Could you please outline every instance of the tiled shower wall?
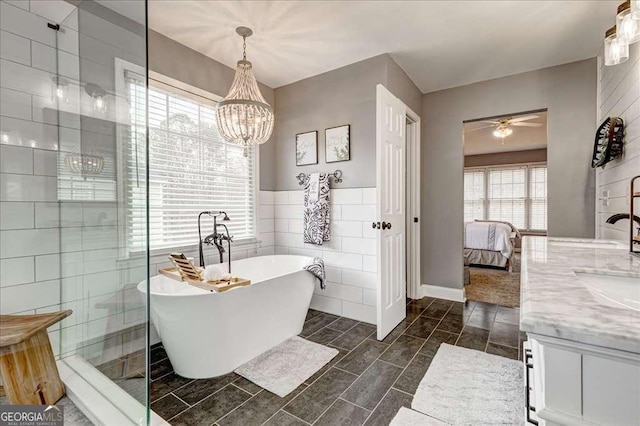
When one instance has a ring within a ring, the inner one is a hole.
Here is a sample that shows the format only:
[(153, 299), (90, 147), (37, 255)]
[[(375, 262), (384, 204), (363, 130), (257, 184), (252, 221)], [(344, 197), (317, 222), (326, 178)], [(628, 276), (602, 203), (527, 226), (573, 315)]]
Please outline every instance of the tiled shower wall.
[(259, 212), (261, 231), (260, 238), (267, 247), (272, 240), (276, 254), (291, 254), (322, 257), (325, 263), (327, 276), (327, 288), (323, 291), (316, 285), (311, 305), (314, 309), (374, 324), (376, 323), (376, 235), (371, 225), (376, 217), (376, 188), (331, 189), (331, 240), (320, 246), (303, 243), (303, 191), (261, 191)]
[[(59, 207), (57, 193), (57, 174), (58, 124), (57, 103), (51, 101), (51, 75), (56, 72), (56, 32), (46, 27), (48, 22), (63, 20), (74, 8), (62, 1), (0, 1), (0, 231), (0, 313), (41, 313), (60, 309), (61, 280), (60, 255), (61, 241)], [(62, 37), (61, 54), (77, 60), (77, 28), (69, 28)], [(55, 353), (59, 354), (60, 324), (48, 329)], [(67, 78), (78, 78), (77, 67), (64, 70)]]
[(629, 223), (626, 219), (613, 224), (607, 224), (606, 219), (614, 213), (629, 213), (629, 187), (630, 179), (634, 176), (640, 174), (640, 44), (636, 43), (630, 46), (630, 57), (628, 61), (620, 65), (608, 67), (601, 64), (599, 87), (599, 125), (606, 117), (613, 116), (621, 117), (625, 123), (624, 153), (622, 157), (611, 162), (603, 169), (597, 169), (596, 179), (597, 193), (597, 236), (601, 238), (628, 241), (629, 235)]
[[(54, 351), (63, 356), (77, 353), (95, 365), (145, 347), (145, 307), (134, 286), (145, 277), (144, 259), (122, 260), (118, 235), (118, 215), (116, 201), (76, 201), (58, 193), (61, 161), (67, 153), (95, 148), (108, 162), (116, 153), (115, 124), (112, 117), (92, 118), (90, 101), (78, 86), (87, 82), (98, 83), (110, 92), (114, 91), (114, 57), (123, 57), (132, 62), (144, 65), (144, 39), (85, 11), (79, 11), (64, 0), (1, 0), (1, 44), (0, 83), (2, 92), (0, 110), (0, 204), (2, 236), (0, 242), (0, 313), (38, 313), (69, 309), (74, 311), (70, 317), (49, 329)], [(51, 79), (57, 72), (70, 81), (68, 103), (53, 101)], [(115, 182), (115, 170), (105, 168), (102, 178)], [(47, 28), (48, 21), (63, 24), (60, 32)]]

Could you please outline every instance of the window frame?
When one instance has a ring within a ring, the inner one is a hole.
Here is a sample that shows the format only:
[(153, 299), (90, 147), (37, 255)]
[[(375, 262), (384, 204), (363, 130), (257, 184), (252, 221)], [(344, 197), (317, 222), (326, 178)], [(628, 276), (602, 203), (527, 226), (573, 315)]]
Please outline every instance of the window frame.
[[(483, 220), (489, 220), (489, 207), (490, 201), (489, 196), (489, 172), (499, 170), (511, 170), (519, 168), (526, 168), (524, 186), (525, 184), (525, 228), (518, 228), (522, 232), (534, 234), (547, 233), (548, 229), (531, 229), (531, 196), (530, 191), (531, 169), (543, 166), (547, 169), (547, 190), (546, 194), (547, 210), (547, 221), (548, 219), (548, 162), (530, 162), (528, 163), (522, 163), (488, 166), (464, 167), (464, 173), (470, 172), (481, 171), (484, 173)], [(463, 208), (465, 201), (463, 198)], [(464, 188), (463, 190), (463, 196), (464, 198)], [(463, 183), (464, 185), (464, 176)], [(463, 215), (464, 218), (464, 210)]]
[[(150, 257), (165, 255), (178, 251), (183, 252), (192, 252), (198, 250), (198, 243), (157, 248), (153, 249), (148, 245), (148, 235), (146, 248), (132, 250), (128, 244), (128, 233), (127, 216), (129, 207), (126, 191), (126, 176), (127, 158), (125, 154), (125, 132), (130, 124), (128, 120), (129, 103), (127, 98), (121, 97), (116, 98), (116, 115), (119, 119), (117, 121), (116, 138), (118, 156), (117, 161), (117, 183), (118, 215), (121, 226), (119, 226), (120, 253), (122, 258), (135, 258), (145, 256), (148, 252)], [(126, 73), (130, 71), (146, 78), (145, 85), (147, 89), (155, 83), (162, 89), (166, 91), (173, 91), (179, 95), (194, 98), (203, 98), (211, 102), (219, 102), (223, 97), (153, 71), (148, 70), (148, 75), (143, 67), (115, 57), (116, 63), (116, 83), (117, 93), (126, 94)], [(259, 209), (260, 175), (260, 151), (259, 146), (254, 146), (253, 183), (253, 193), (250, 201), (253, 205), (253, 236), (248, 238), (234, 240), (232, 250), (257, 248), (260, 242), (259, 238), (260, 232)], [(148, 168), (148, 158), (144, 167)]]

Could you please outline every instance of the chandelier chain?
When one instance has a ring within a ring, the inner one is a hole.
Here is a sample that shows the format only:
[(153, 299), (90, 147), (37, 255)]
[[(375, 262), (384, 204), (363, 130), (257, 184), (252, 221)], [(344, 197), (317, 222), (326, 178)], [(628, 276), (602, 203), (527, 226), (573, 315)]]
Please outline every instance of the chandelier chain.
[(246, 36), (243, 36), (243, 60), (247, 61), (246, 60)]

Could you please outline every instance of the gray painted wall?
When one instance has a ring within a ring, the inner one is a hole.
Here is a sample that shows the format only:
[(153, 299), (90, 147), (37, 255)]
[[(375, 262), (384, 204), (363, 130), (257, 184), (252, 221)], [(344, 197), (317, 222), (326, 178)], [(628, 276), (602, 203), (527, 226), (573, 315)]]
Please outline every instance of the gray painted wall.
[[(149, 54), (149, 69), (156, 72), (220, 96), (225, 96), (230, 88), (235, 74), (235, 70), (165, 36), (150, 29), (148, 34)], [(275, 185), (275, 132), (267, 143), (260, 146), (260, 190), (275, 190)], [(260, 89), (267, 102), (274, 106), (274, 90), (260, 82)]]
[[(421, 113), (421, 93), (389, 55), (384, 54), (275, 89), (276, 121), (276, 190), (294, 190), (300, 188), (295, 177), (298, 173), (325, 172), (341, 169), (344, 174), (344, 182), (338, 186), (344, 188), (376, 187), (376, 137), (375, 133), (376, 85), (383, 84), (398, 97), (417, 113)], [(324, 129), (350, 123), (351, 160), (345, 162), (325, 163)], [(295, 134), (318, 130), (318, 165), (295, 166)]]
[(525, 163), (542, 162), (547, 162), (547, 149), (534, 149), (532, 150), (512, 151), (486, 154), (472, 155), (464, 155), (464, 167), (476, 167)]
[(590, 166), (593, 134), (595, 130), (597, 69), (595, 58), (587, 60), (427, 94), (423, 95), (422, 116), (422, 283), (462, 289), (463, 207), (463, 121), (482, 117), (497, 116), (538, 109), (548, 108), (548, 233), (552, 236), (579, 237), (594, 237), (594, 174)]

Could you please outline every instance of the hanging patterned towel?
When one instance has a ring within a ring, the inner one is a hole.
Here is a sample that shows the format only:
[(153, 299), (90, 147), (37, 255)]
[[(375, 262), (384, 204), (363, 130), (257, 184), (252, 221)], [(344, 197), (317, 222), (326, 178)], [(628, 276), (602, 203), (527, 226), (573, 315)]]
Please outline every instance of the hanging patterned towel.
[(330, 194), (329, 177), (326, 173), (319, 174), (314, 172), (310, 177), (305, 187), (304, 194), (304, 242), (319, 245), (326, 241), (330, 241), (330, 226), (331, 222), (330, 215)]
[(311, 263), (305, 266), (304, 265), (304, 269), (312, 273), (320, 282), (320, 286), (323, 291), (326, 287), (325, 270), (323, 259), (319, 257), (314, 257)]

